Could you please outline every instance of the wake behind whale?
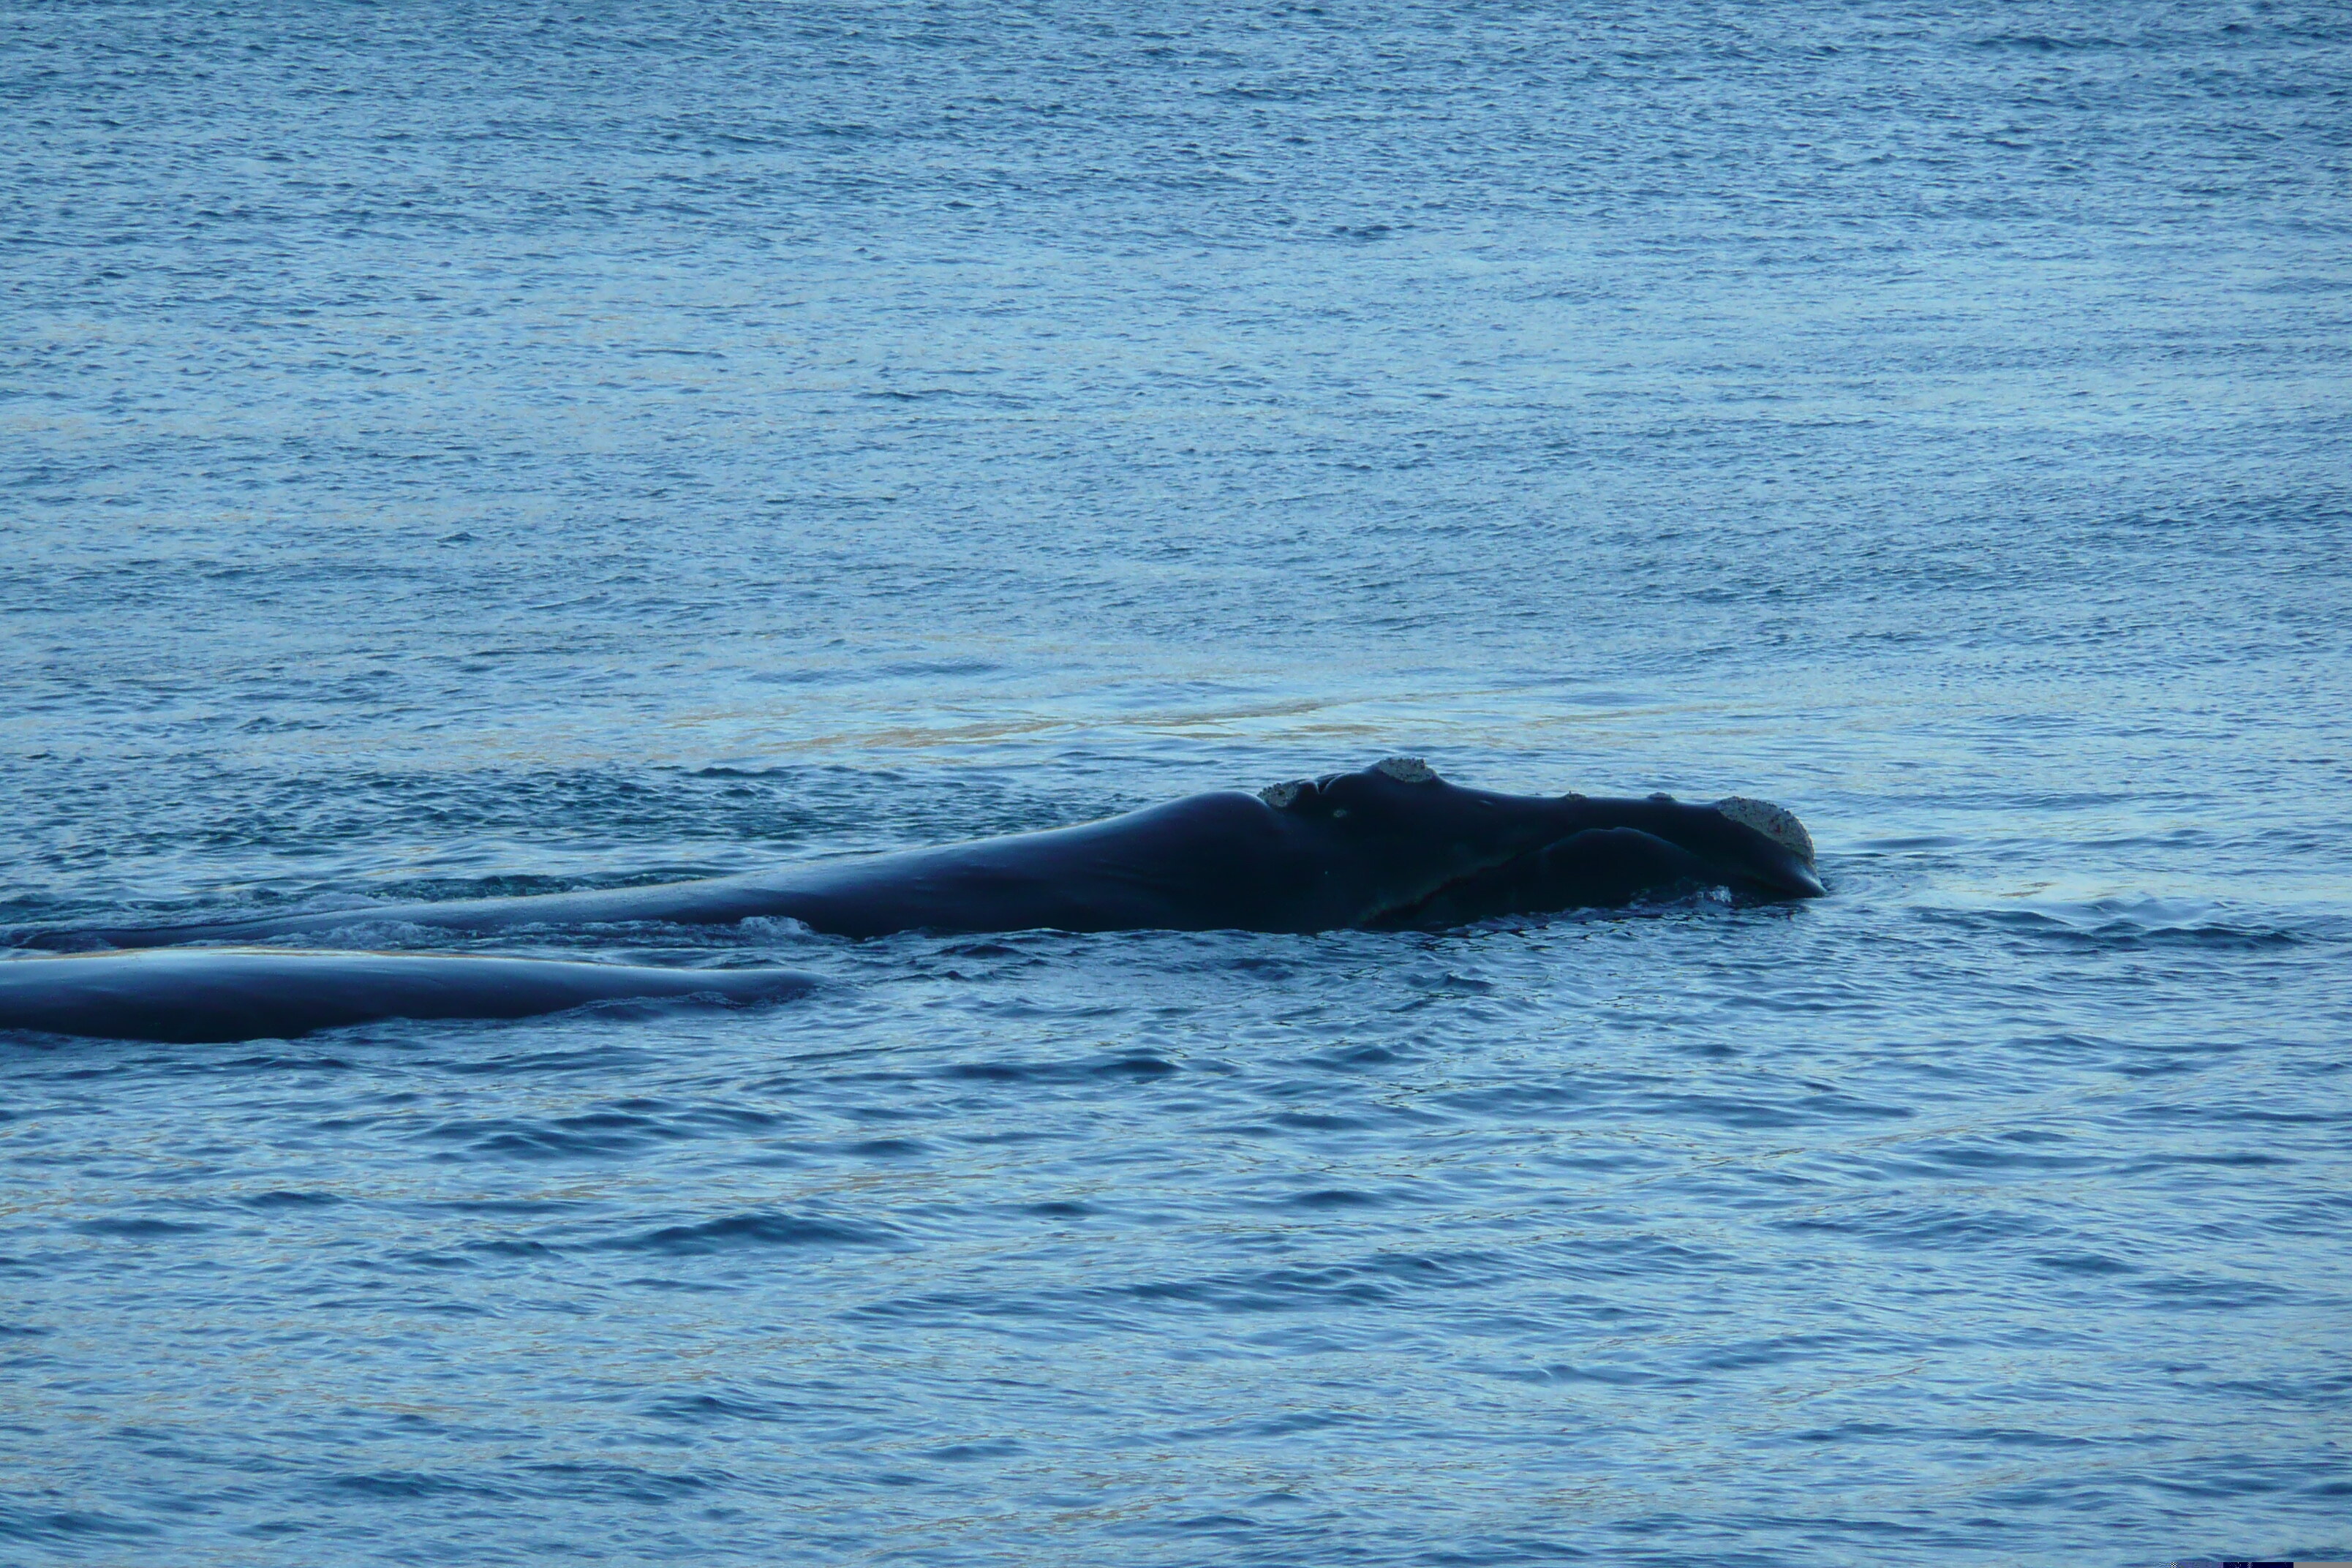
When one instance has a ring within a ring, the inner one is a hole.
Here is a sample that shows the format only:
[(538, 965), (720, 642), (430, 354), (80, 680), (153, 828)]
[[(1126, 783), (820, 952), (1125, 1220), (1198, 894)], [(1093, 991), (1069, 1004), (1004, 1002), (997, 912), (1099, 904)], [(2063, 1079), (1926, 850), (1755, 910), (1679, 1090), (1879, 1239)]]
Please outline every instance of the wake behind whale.
[(1698, 806), (1657, 795), (1644, 799), (1511, 795), (1453, 785), (1415, 758), (1391, 757), (1363, 770), (1247, 791), (1217, 791), (1076, 826), (689, 882), (510, 898), (448, 900), (163, 926), (33, 931), (25, 945), (39, 948), (185, 949), (173, 966), (118, 953), (0, 964), (0, 1026), (168, 1039), (174, 990), (201, 1000), (206, 1037), (254, 1037), (380, 1017), (518, 1016), (605, 999), (764, 984), (767, 994), (807, 988), (808, 979), (710, 983), (711, 973), (538, 960), (339, 952), (226, 953), (189, 944), (263, 942), (384, 923), (472, 932), (645, 922), (719, 924), (785, 917), (823, 933), (862, 939), (915, 929), (955, 933), (1016, 931), (1442, 929), (1500, 916), (1612, 907), (1718, 886), (1749, 900), (1821, 896), (1811, 836), (1785, 808), (1738, 797)]

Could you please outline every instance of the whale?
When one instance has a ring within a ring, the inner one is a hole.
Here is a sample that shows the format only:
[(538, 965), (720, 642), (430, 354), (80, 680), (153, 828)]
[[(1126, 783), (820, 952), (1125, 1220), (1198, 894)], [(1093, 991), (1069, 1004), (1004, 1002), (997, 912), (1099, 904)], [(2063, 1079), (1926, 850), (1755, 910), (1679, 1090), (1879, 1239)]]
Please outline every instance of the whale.
[(391, 1019), (517, 1018), (613, 1002), (699, 999), (736, 1005), (803, 995), (821, 983), (814, 974), (783, 968), (692, 969), (487, 955), (180, 947), (0, 960), (0, 1030), (175, 1043), (201, 1043), (292, 1037), (325, 1029)]
[(816, 932), (860, 940), (914, 931), (968, 934), (1050, 928), (1076, 933), (1149, 929), (1312, 932), (1341, 929), (1440, 930), (1498, 917), (1618, 907), (1720, 888), (1738, 902), (1801, 900), (1823, 894), (1810, 832), (1786, 807), (1738, 795), (1699, 805), (1656, 794), (1643, 798), (1508, 795), (1451, 784), (1418, 757), (1391, 756), (1362, 769), (1250, 790), (1214, 790), (1087, 824), (925, 848), (814, 861), (723, 878), (524, 896), (381, 904), (178, 924), (36, 931), (21, 941), (33, 947), (136, 949), (190, 943), (271, 942), (368, 927), (414, 927), (474, 933), (646, 923), (716, 925), (762, 918), (795, 921)]

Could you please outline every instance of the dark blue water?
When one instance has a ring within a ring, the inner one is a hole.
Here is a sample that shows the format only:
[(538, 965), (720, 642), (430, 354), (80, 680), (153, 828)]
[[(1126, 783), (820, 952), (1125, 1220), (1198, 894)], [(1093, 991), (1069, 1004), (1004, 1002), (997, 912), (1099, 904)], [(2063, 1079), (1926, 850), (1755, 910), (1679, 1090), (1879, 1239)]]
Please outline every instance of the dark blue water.
[(83, 5), (45, 0), (0, 14), (0, 925), (111, 921), (688, 876), (1076, 821), (1185, 793), (1423, 753), (1486, 787), (1778, 798), (1811, 825), (1833, 897), (1799, 909), (1687, 905), (1428, 934), (814, 939), (790, 927), (536, 936), (476, 946), (674, 962), (776, 958), (831, 977), (816, 998), (740, 1013), (627, 1007), (517, 1024), (399, 1024), (223, 1048), (0, 1040), (0, 1562), (33, 1563), (2146, 1563), (2199, 1552), (2352, 1558), (2352, 20), (2335, 5)]

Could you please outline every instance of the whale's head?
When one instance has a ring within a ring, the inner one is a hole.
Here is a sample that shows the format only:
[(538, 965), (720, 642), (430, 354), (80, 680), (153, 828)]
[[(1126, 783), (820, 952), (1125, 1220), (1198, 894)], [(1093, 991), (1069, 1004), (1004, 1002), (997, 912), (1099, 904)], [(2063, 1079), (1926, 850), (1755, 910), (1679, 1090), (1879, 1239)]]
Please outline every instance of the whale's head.
[(1351, 895), (1361, 901), (1348, 924), (1440, 927), (1499, 915), (1615, 904), (1699, 888), (1721, 887), (1748, 900), (1814, 897), (1822, 893), (1811, 836), (1792, 812), (1769, 803), (1736, 796), (1709, 805), (1689, 805), (1659, 795), (1643, 799), (1516, 795), (1465, 787), (1444, 781), (1419, 757), (1391, 757), (1362, 770), (1275, 785), (1258, 795), (1292, 831), (1314, 841), (1320, 858), (1349, 865), (1353, 872)]

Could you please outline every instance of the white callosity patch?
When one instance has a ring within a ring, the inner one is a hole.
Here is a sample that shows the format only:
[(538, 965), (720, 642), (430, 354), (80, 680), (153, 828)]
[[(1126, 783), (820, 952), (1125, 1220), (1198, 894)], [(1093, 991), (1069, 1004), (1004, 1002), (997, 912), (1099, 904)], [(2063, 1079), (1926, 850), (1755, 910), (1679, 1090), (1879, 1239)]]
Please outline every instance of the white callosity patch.
[(1275, 809), (1286, 809), (1297, 799), (1307, 786), (1305, 781), (1295, 781), (1267, 786), (1258, 792), (1260, 799)]
[(1808, 831), (1793, 812), (1772, 803), (1733, 795), (1714, 803), (1714, 808), (1725, 817), (1758, 831), (1790, 850), (1809, 868), (1815, 866), (1815, 847)]

